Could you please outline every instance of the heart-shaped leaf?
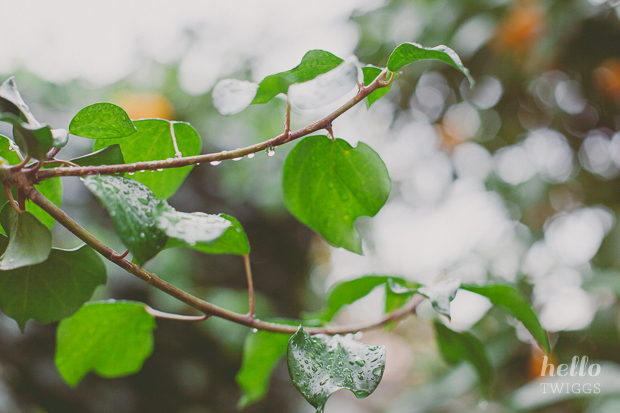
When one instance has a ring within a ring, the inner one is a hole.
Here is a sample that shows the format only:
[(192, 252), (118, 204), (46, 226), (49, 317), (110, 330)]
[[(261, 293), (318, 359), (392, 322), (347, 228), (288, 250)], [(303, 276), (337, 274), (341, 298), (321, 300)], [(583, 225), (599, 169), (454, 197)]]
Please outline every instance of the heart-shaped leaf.
[(79, 136), (92, 139), (103, 139), (122, 138), (130, 135), (136, 132), (136, 128), (133, 124), (127, 113), (119, 106), (109, 103), (98, 103), (86, 107), (80, 110), (71, 121), (69, 128), (69, 133)]
[(2, 256), (0, 256), (0, 270), (12, 270), (40, 263), (47, 260), (52, 248), (52, 237), (48, 228), (31, 213), (27, 211), (17, 213), (7, 201), (0, 213), (0, 223), (9, 236), (8, 245)]
[(81, 166), (89, 166), (112, 165), (125, 163), (123, 155), (119, 144), (114, 144), (98, 151), (79, 157), (71, 159), (70, 161)]
[(300, 83), (308, 81), (321, 74), (331, 71), (343, 62), (343, 60), (328, 52), (321, 50), (311, 50), (304, 55), (300, 64), (296, 67), (288, 71), (268, 76), (261, 81), (252, 104), (260, 104), (268, 102), (280, 93), (286, 94), (290, 85), (296, 83)]
[(444, 360), (450, 364), (457, 364), (463, 361), (468, 361), (474, 366), (478, 373), (482, 390), (486, 392), (490, 390), (489, 385), (492, 380), (493, 374), (493, 370), (483, 345), (478, 338), (467, 332), (455, 332), (439, 322), (434, 323), (438, 347)]
[(230, 254), (245, 255), (249, 254), (249, 245), (246, 234), (238, 221), (233, 217), (222, 214), (206, 214), (201, 212), (187, 213), (178, 211), (164, 203), (160, 203), (158, 207), (155, 225), (169, 237), (167, 247), (172, 247), (184, 245), (203, 252), (213, 254)]
[(136, 262), (141, 265), (152, 258), (165, 246), (167, 239), (166, 235), (155, 226), (155, 212), (160, 202), (150, 189), (138, 182), (124, 177), (103, 176), (89, 176), (84, 179), (85, 186), (93, 193), (108, 212), (115, 228), (124, 244), (133, 255)]
[(55, 362), (62, 377), (69, 385), (74, 386), (91, 370), (104, 377), (111, 378), (132, 374), (140, 370), (145, 360), (153, 351), (153, 330), (155, 326), (154, 317), (146, 311), (145, 304), (127, 301), (88, 302), (74, 315), (61, 321), (57, 330), (57, 344)]
[(384, 371), (386, 354), (384, 346), (370, 346), (356, 341), (349, 337), (335, 336), (329, 336), (320, 334), (311, 336), (301, 328), (289, 339), (287, 358), (289, 373), (295, 386), (306, 399), (311, 404), (316, 408), (318, 412), (322, 412), (327, 399), (335, 392), (341, 389), (349, 389), (359, 398), (365, 398), (375, 390), (381, 380)]
[[(57, 321), (74, 313), (91, 297), (95, 289), (99, 285), (105, 284), (107, 279), (106, 268), (100, 256), (90, 247), (85, 245), (73, 250), (52, 249), (47, 260), (38, 264), (7, 271), (0, 271), (0, 306), (3, 312), (17, 321), (23, 331), (28, 320), (33, 319), (42, 323)], [(0, 244), (6, 245), (7, 241), (6, 237), (0, 236)]]
[[(181, 122), (171, 122), (159, 119), (146, 119), (133, 122), (137, 129), (135, 133), (125, 138), (117, 139), (98, 139), (95, 143), (95, 150), (119, 143), (126, 163), (130, 163), (172, 159), (179, 155), (187, 157), (197, 155), (201, 152), (201, 138), (191, 125)], [(180, 168), (171, 168), (160, 171), (153, 171), (137, 172), (129, 177), (149, 187), (159, 199), (167, 199), (175, 193), (194, 166), (187, 166)]]
[(391, 188), (391, 182), (386, 168), (379, 155), (361, 141), (355, 149), (345, 141), (340, 139), (333, 141), (325, 136), (310, 136), (298, 143), (288, 155), (284, 165), (282, 178), (284, 202), (290, 212), (300, 221), (319, 233), (333, 246), (340, 247), (362, 255), (361, 239), (354, 227), (355, 220), (361, 216), (374, 216), (386, 202)]
[(456, 52), (446, 46), (442, 45), (428, 48), (416, 43), (403, 43), (395, 48), (389, 58), (387, 67), (390, 71), (395, 72), (407, 65), (422, 60), (438, 60), (446, 63), (454, 67), (463, 73), (469, 79), (472, 89), (475, 83), (467, 68), (465, 68)]
[(481, 286), (470, 284), (460, 286), (461, 288), (487, 297), (494, 305), (502, 308), (522, 323), (525, 327), (532, 335), (542, 349), (548, 354), (550, 354), (550, 346), (547, 333), (542, 327), (536, 314), (522, 295), (513, 287), (506, 285), (487, 285)]

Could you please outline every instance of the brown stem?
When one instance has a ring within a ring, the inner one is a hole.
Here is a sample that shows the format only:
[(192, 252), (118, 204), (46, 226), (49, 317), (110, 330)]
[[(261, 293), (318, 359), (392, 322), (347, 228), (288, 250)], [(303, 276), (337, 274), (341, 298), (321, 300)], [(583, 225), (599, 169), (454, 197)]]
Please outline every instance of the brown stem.
[(18, 189), (18, 201), (17, 199), (18, 205), (20, 210), (23, 211), (26, 209), (25, 205), (26, 197), (23, 191), (24, 190)]
[(6, 183), (4, 183), (4, 190), (10, 205), (17, 213), (21, 213), (21, 211), (17, 205), (12, 194), (10, 185)]
[(255, 315), (255, 297), (251, 270), (251, 266), (250, 262), (249, 255), (243, 255), (244, 262), (246, 275), (248, 287), (249, 299), (249, 309), (248, 316), (253, 319)]
[(221, 161), (229, 159), (238, 158), (272, 148), (300, 138), (330, 126), (334, 120), (359, 103), (371, 93), (380, 88), (388, 86), (390, 82), (385, 80), (389, 71), (385, 70), (369, 85), (358, 92), (352, 99), (336, 110), (322, 119), (294, 132), (284, 132), (276, 137), (260, 143), (236, 150), (186, 157), (154, 161), (126, 164), (99, 166), (90, 166), (75, 168), (58, 167), (39, 171), (35, 178), (39, 181), (58, 176), (76, 176), (101, 175), (171, 168), (176, 168), (201, 163)]
[(26, 157), (22, 159), (22, 161), (18, 164), (11, 167), (10, 170), (12, 173), (15, 172), (19, 171), (24, 168), (31, 158), (30, 156), (26, 156)]
[[(168, 283), (151, 273), (125, 259), (111, 259), (117, 255), (113, 250), (104, 244), (74, 221), (63, 211), (41, 194), (37, 189), (30, 185), (22, 189), (26, 196), (48, 213), (62, 225), (87, 244), (106, 258), (122, 268), (163, 292), (206, 314), (219, 317), (251, 328), (285, 334), (294, 334), (297, 330), (296, 326), (267, 322), (241, 314), (224, 309), (200, 299)], [(416, 294), (407, 305), (391, 313), (387, 314), (377, 322), (369, 324), (363, 324), (339, 326), (311, 327), (304, 330), (310, 334), (327, 334), (331, 335), (353, 333), (379, 327), (391, 321), (397, 320), (413, 312), (417, 306), (425, 297)]]

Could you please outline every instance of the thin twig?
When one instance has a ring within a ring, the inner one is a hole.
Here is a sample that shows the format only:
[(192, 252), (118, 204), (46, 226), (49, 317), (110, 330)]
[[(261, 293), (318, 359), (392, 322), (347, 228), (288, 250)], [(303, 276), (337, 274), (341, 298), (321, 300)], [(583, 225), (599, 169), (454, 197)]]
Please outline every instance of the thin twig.
[(287, 141), (290, 136), (291, 114), (291, 106), (287, 97), (286, 104), (286, 110), (285, 121), (284, 140)]
[(31, 158), (30, 156), (26, 156), (26, 157), (22, 159), (22, 161), (18, 164), (11, 167), (10, 170), (12, 173), (15, 172), (19, 171), (25, 167), (30, 160)]
[(58, 176), (75, 176), (102, 175), (172, 168), (176, 168), (201, 163), (214, 162), (243, 157), (249, 154), (260, 152), (306, 136), (314, 132), (324, 129), (331, 124), (334, 120), (359, 103), (370, 94), (380, 88), (388, 86), (390, 82), (385, 80), (389, 71), (384, 70), (373, 82), (358, 93), (350, 100), (342, 106), (322, 119), (294, 132), (283, 133), (269, 140), (243, 148), (232, 150), (225, 150), (220, 152), (172, 159), (125, 164), (71, 168), (61, 167), (42, 170), (37, 173), (36, 180), (40, 181)]
[[(241, 314), (227, 310), (198, 298), (168, 283), (151, 273), (125, 259), (119, 259), (112, 262), (151, 285), (169, 295), (206, 314), (219, 317), (250, 328), (284, 334), (294, 334), (297, 330), (297, 326), (288, 325), (262, 321), (255, 318), (250, 318), (245, 314)], [(33, 186), (28, 186), (22, 190), (32, 201), (48, 213), (62, 225), (87, 244), (106, 258), (110, 260), (115, 253), (112, 249), (103, 243), (74, 221), (63, 211), (45, 197)], [(386, 315), (376, 323), (339, 326), (311, 327), (304, 329), (310, 334), (345, 334), (377, 328), (391, 321), (395, 321), (412, 313), (420, 302), (424, 300), (424, 296), (416, 295), (403, 307)]]
[(251, 270), (251, 266), (249, 256), (247, 254), (243, 256), (244, 262), (247, 281), (248, 286), (249, 302), (249, 310), (248, 315), (251, 319), (255, 317), (255, 297)]

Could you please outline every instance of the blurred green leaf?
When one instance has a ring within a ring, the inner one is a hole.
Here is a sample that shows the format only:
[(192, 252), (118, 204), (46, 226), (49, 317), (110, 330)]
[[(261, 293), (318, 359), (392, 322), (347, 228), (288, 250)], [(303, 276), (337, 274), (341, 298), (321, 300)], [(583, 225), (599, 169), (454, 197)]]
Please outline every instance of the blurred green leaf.
[(35, 217), (32, 213), (25, 211), (18, 213), (14, 210), (12, 206), (7, 202), (0, 212), (0, 223), (9, 236), (8, 245), (4, 253), (0, 258), (0, 270), (12, 270), (40, 263), (47, 260), (52, 248), (52, 237), (49, 229)]
[(460, 286), (461, 288), (481, 295), (487, 297), (496, 306), (502, 308), (522, 323), (525, 327), (532, 335), (539, 345), (548, 355), (551, 351), (547, 333), (542, 327), (536, 314), (522, 295), (513, 287), (506, 285), (487, 285), (481, 286), (470, 284)]
[(475, 82), (469, 73), (468, 69), (464, 67), (458, 55), (451, 49), (446, 46), (442, 45), (435, 47), (427, 48), (415, 43), (403, 43), (395, 48), (389, 58), (387, 67), (390, 71), (395, 72), (407, 65), (422, 60), (438, 60), (446, 63), (454, 67), (462, 72), (467, 77), (470, 82), (470, 88), (474, 86)]
[(84, 177), (84, 184), (93, 193), (108, 212), (116, 230), (125, 246), (129, 249), (138, 265), (142, 265), (157, 254), (165, 246), (167, 239), (166, 234), (155, 226), (155, 212), (157, 207), (162, 201), (156, 198), (152, 191), (144, 185), (133, 180), (123, 177), (101, 175)]
[[(146, 119), (132, 122), (137, 129), (135, 133), (125, 138), (117, 139), (98, 139), (95, 143), (95, 150), (119, 143), (126, 163), (145, 162), (149, 161), (171, 159), (176, 156), (174, 143), (175, 139), (179, 150), (184, 157), (193, 156), (200, 154), (202, 142), (199, 135), (191, 125), (181, 122), (171, 122), (159, 119)], [(187, 166), (180, 168), (169, 168), (162, 171), (152, 171), (138, 172), (134, 175), (130, 175), (131, 178), (149, 187), (158, 198), (167, 199), (175, 193), (194, 166)], [(170, 131), (174, 129), (174, 140)]]
[[(367, 86), (370, 84), (382, 73), (383, 69), (372, 65), (367, 65), (362, 68), (364, 85)], [(384, 96), (390, 91), (392, 84), (389, 85), (389, 86), (378, 89), (371, 93), (366, 99), (367, 107), (370, 108), (372, 104)]]
[(450, 318), (450, 302), (454, 299), (461, 284), (460, 280), (452, 279), (447, 279), (431, 285), (420, 287), (417, 292), (428, 298), (436, 311)]
[(235, 79), (223, 79), (216, 84), (212, 91), (212, 97), (213, 105), (219, 113), (225, 116), (232, 115), (241, 112), (251, 104), (258, 90), (258, 85), (252, 82)]
[(145, 360), (153, 351), (153, 330), (155, 326), (154, 317), (146, 311), (145, 304), (128, 301), (87, 302), (77, 313), (59, 323), (57, 331), (57, 343), (55, 363), (63, 379), (71, 386), (77, 385), (88, 371), (93, 370), (101, 376), (110, 378), (128, 375), (140, 370)]
[(286, 94), (290, 85), (294, 83), (302, 83), (310, 80), (337, 67), (343, 60), (328, 52), (321, 50), (311, 50), (304, 55), (300, 64), (296, 67), (288, 71), (268, 76), (261, 81), (252, 104), (260, 104), (268, 102), (280, 93)]
[(459, 333), (450, 329), (440, 322), (436, 321), (434, 324), (438, 347), (442, 356), (447, 363), (452, 364), (457, 364), (463, 361), (467, 361), (473, 365), (477, 370), (481, 385), (483, 391), (488, 392), (493, 376), (493, 370), (483, 345), (476, 337), (469, 333), (465, 332)]
[[(88, 246), (84, 245), (76, 249), (66, 250), (53, 248), (46, 261), (38, 264), (7, 271), (0, 271), (0, 306), (5, 314), (15, 319), (23, 332), (26, 322), (30, 319), (34, 319), (42, 323), (57, 321), (74, 313), (90, 298), (98, 285), (105, 284), (107, 279), (106, 268), (100, 256)], [(0, 245), (4, 248), (8, 242), (5, 236), (0, 236)]]
[(70, 124), (69, 129), (69, 133), (79, 136), (92, 139), (104, 139), (121, 138), (126, 137), (136, 132), (136, 128), (133, 124), (127, 113), (119, 106), (109, 103), (98, 103), (83, 108), (75, 115)]
[(155, 219), (155, 225), (169, 237), (167, 247), (174, 247), (182, 245), (210, 254), (225, 254), (248, 255), (250, 249), (247, 237), (240, 223), (233, 217), (222, 214), (217, 215), (198, 212), (190, 213), (180, 212), (164, 203), (159, 203), (157, 210), (157, 215)]
[(289, 373), (294, 385), (306, 399), (318, 412), (322, 412), (327, 399), (335, 392), (341, 389), (350, 389), (358, 399), (365, 398), (375, 390), (382, 378), (385, 366), (385, 358), (386, 354), (384, 346), (371, 346), (358, 342), (347, 336), (329, 336), (321, 334), (311, 336), (301, 328), (289, 340), (287, 355)]
[(401, 283), (406, 285), (407, 281), (396, 277), (386, 276), (370, 275), (347, 281), (340, 282), (331, 288), (329, 294), (327, 301), (326, 308), (320, 312), (308, 314), (306, 318), (310, 318), (319, 319), (325, 321), (330, 321), (341, 308), (354, 302), (366, 296), (377, 287), (386, 285), (390, 280), (396, 280), (395, 282)]
[(56, 146), (57, 142), (53, 136), (51, 127), (48, 125), (34, 127), (30, 125), (22, 123), (14, 123), (13, 128), (13, 133), (14, 139), (20, 149), (33, 158), (40, 160), (46, 160), (48, 151)]
[(30, 123), (34, 126), (40, 126), (30, 111), (28, 106), (23, 99), (16, 86), (15, 79), (13, 75), (0, 85), (0, 113), (9, 113), (18, 118), (26, 120), (26, 123)]
[(122, 151), (119, 144), (114, 144), (98, 151), (79, 157), (71, 159), (70, 161), (81, 166), (89, 166), (112, 165), (125, 163)]
[(355, 220), (361, 216), (374, 216), (386, 202), (391, 188), (391, 182), (386, 168), (379, 155), (361, 141), (355, 149), (342, 139), (333, 141), (325, 136), (311, 136), (305, 138), (294, 147), (287, 157), (284, 165), (282, 181), (284, 201), (289, 211), (300, 221), (322, 235), (331, 245), (344, 248), (355, 253), (362, 254), (361, 238), (354, 227)]

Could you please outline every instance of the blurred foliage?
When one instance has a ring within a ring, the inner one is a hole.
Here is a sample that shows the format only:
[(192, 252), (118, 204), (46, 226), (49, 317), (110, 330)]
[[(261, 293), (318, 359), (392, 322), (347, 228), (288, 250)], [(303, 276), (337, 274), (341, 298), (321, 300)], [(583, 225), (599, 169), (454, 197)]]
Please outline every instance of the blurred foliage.
[[(355, 54), (365, 63), (385, 67), (390, 52), (399, 43), (413, 41), (430, 46), (445, 44), (457, 51), (479, 85), (473, 92), (459, 72), (440, 64), (422, 63), (405, 69), (386, 98), (394, 105), (394, 126), (406, 118), (424, 117), (441, 138), (441, 150), (453, 156), (472, 142), (491, 153), (494, 171), (485, 180), (486, 189), (500, 195), (510, 215), (526, 227), (529, 246), (549, 236), (547, 230), (559, 219), (594, 206), (614, 217), (620, 209), (620, 10), (609, 1), (563, 0), (392, 0), (375, 10), (353, 14), (351, 19), (360, 26), (360, 39)], [(109, 381), (90, 374), (73, 390), (63, 384), (53, 364), (55, 325), (30, 325), (23, 336), (11, 320), (0, 316), (0, 412), (233, 412), (241, 393), (234, 380), (239, 367), (244, 332), (223, 323), (197, 325), (158, 319), (153, 353), (139, 374)], [(470, 330), (484, 343), (495, 373), (495, 386), (489, 400), (479, 403), (475, 372), (466, 363), (451, 367), (440, 361), (429, 326), (418, 320), (408, 321), (380, 340), (388, 340), (388, 356), (400, 361), (406, 372), (387, 373), (376, 394), (353, 407), (361, 412), (507, 412), (520, 408), (542, 412), (616, 412), (620, 403), (620, 389), (607, 395), (573, 394), (553, 403), (519, 402), (540, 375), (542, 359), (516, 327), (507, 324), (504, 312), (493, 310)], [(283, 210), (279, 171), (291, 145), (284, 145), (275, 157), (257, 156), (251, 161), (227, 162), (217, 167), (197, 167), (170, 202), (177, 210), (232, 214), (243, 224), (251, 244), (254, 281), (264, 316), (298, 317), (302, 310), (316, 310), (316, 280), (308, 278), (329, 260), (327, 247)], [(106, 100), (122, 106), (133, 119), (152, 117), (190, 122), (203, 138), (203, 153), (244, 146), (274, 137), (282, 131), (283, 104), (278, 99), (227, 119), (216, 114), (209, 94), (189, 97), (178, 86), (176, 65), (151, 64), (159, 80), (138, 79), (139, 73), (105, 89), (92, 89), (77, 79), (62, 85), (50, 84), (24, 72), (16, 73), (23, 95), (35, 103), (32, 108), (45, 122), (63, 127), (82, 106)], [(577, 330), (552, 333), (553, 361), (570, 364), (573, 355), (620, 364), (619, 309), (616, 297), (620, 294), (620, 226), (612, 227), (595, 256), (579, 267), (581, 286), (598, 308), (592, 322)], [(230, 256), (210, 256), (176, 248), (166, 251), (146, 266), (166, 280), (231, 309), (241, 306), (245, 280), (241, 258)], [(64, 180), (64, 210), (112, 247), (121, 245), (107, 216), (77, 180)], [(164, 311), (187, 311), (185, 307), (109, 265), (110, 283), (96, 292), (95, 298), (137, 299)], [(299, 400), (282, 364), (276, 369), (267, 399), (246, 408), (246, 412), (298, 411)], [(531, 274), (520, 271), (517, 286), (537, 303), (537, 286)], [(54, 240), (63, 247), (76, 247), (76, 239), (54, 226)], [(60, 152), (67, 159), (87, 153), (93, 145), (83, 138), (82, 152)], [(568, 158), (569, 171), (549, 164), (556, 156)], [(557, 279), (551, 289), (560, 289), (565, 280)], [(349, 400), (335, 397), (326, 407)]]

